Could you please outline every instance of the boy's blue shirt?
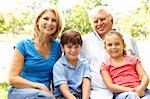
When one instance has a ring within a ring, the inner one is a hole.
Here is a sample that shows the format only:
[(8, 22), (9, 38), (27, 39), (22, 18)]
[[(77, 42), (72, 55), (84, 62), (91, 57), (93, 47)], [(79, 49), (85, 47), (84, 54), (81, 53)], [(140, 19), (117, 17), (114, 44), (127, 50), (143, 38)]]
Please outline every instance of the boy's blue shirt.
[(88, 77), (90, 80), (91, 76), (89, 65), (89, 63), (84, 59), (80, 57), (78, 58), (78, 62), (76, 68), (72, 66), (68, 62), (64, 54), (56, 63), (53, 68), (53, 75), (55, 90), (54, 89), (54, 94), (56, 97), (62, 95), (62, 94), (59, 89), (58, 87), (59, 85), (64, 83), (67, 84), (71, 92), (72, 93), (78, 96), (81, 96), (82, 92), (82, 81), (84, 77)]

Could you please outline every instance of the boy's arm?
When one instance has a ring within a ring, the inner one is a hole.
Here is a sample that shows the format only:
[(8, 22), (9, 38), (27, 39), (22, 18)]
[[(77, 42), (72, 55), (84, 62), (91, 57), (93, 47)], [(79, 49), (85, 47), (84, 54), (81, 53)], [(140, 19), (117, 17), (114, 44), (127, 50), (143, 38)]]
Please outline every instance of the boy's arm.
[(83, 78), (82, 87), (82, 99), (89, 99), (90, 93), (90, 79), (86, 77)]
[(141, 79), (141, 83), (136, 89), (135, 87), (135, 92), (138, 93), (139, 96), (144, 96), (144, 92), (147, 87), (149, 83), (149, 79), (148, 76), (144, 70), (141, 64), (142, 63), (140, 63), (136, 65), (136, 69), (138, 74)]
[(121, 92), (126, 92), (133, 91), (133, 89), (128, 87), (124, 87), (116, 84), (113, 84), (112, 80), (108, 72), (109, 71), (107, 71), (103, 69), (100, 71), (100, 72), (103, 79), (106, 85), (111, 92), (118, 92), (116, 93)]
[(63, 83), (64, 84), (60, 84), (59, 87), (60, 90), (65, 98), (66, 99), (76, 99), (76, 97), (71, 93), (67, 84)]

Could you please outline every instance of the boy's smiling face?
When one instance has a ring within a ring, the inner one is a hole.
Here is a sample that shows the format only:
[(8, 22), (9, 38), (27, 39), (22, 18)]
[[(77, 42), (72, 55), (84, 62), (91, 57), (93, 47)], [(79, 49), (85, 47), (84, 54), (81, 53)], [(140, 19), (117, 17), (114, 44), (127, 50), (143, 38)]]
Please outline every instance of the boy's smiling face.
[(65, 46), (61, 46), (62, 50), (64, 53), (67, 59), (70, 63), (74, 62), (78, 60), (78, 57), (80, 53), (81, 45), (79, 44), (74, 45), (71, 43), (67, 44), (63, 45)]

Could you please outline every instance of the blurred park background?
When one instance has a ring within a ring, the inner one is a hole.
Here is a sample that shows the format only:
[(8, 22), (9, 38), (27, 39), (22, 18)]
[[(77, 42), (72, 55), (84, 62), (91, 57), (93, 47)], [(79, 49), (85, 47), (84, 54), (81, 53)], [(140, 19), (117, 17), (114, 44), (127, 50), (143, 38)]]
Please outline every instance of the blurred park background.
[(121, 32), (125, 32), (128, 33), (133, 36), (137, 43), (139, 49), (139, 53), (141, 58), (142, 63), (147, 73), (150, 75), (150, 67), (148, 61), (149, 61), (150, 53), (150, 1), (148, 0), (0, 0), (0, 99), (7, 99), (6, 95), (9, 84), (8, 83), (8, 75), (9, 67), (10, 65), (13, 52), (13, 48), (16, 42), (20, 39), (31, 36), (33, 32), (33, 28), (32, 24), (34, 16), (34, 15), (40, 8), (53, 5), (55, 6), (62, 11), (62, 16), (64, 17), (65, 23), (64, 31), (68, 29), (73, 28), (79, 30), (82, 34), (82, 35), (90, 32), (93, 31), (89, 21), (88, 18), (88, 14), (92, 8), (96, 7), (97, 6), (104, 6), (110, 10), (114, 17), (114, 28), (115, 28)]

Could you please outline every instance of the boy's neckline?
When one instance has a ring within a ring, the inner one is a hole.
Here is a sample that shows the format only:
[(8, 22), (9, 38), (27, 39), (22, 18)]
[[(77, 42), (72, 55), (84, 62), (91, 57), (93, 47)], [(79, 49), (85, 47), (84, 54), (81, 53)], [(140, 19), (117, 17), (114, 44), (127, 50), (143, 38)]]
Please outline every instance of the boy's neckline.
[(67, 60), (69, 64), (70, 65), (74, 68), (76, 68), (78, 63), (78, 59), (76, 60), (72, 62), (71, 62), (68, 60)]

